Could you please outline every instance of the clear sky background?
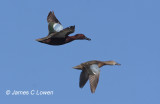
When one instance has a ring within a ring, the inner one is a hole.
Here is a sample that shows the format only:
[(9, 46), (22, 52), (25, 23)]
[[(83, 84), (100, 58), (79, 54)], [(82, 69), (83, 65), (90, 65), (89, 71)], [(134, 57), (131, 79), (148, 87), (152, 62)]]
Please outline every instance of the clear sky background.
[[(4, 104), (43, 104), (74, 103), (78, 104), (87, 103), (98, 104), (96, 103), (111, 104), (160, 104), (160, 26), (160, 1), (156, 0), (0, 0), (0, 7), (0, 67), (0, 102)], [(35, 39), (43, 37), (48, 34), (48, 25), (46, 20), (48, 13), (53, 10), (55, 14), (64, 27), (75, 25), (75, 33), (71, 34), (82, 33), (93, 40), (91, 41), (79, 40), (60, 46), (51, 46), (37, 42)], [(91, 94), (89, 84), (88, 82), (83, 89), (79, 89), (79, 81), (80, 71), (78, 70), (72, 69), (72, 67), (89, 60), (102, 60), (100, 61), (114, 60), (122, 64), (121, 66), (105, 66), (101, 68), (100, 80), (97, 88), (95, 94)], [(9, 89), (10, 91), (17, 90), (53, 90), (54, 94), (51, 96), (6, 96), (5, 91)]]

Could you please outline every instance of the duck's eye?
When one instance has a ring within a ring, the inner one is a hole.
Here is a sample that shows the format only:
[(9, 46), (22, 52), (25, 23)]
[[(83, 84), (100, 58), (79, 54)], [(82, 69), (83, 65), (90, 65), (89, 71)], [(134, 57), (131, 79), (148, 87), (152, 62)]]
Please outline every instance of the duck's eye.
[(53, 26), (53, 28), (56, 32), (60, 32), (59, 31), (63, 30), (63, 26), (60, 24), (59, 23), (55, 23)]

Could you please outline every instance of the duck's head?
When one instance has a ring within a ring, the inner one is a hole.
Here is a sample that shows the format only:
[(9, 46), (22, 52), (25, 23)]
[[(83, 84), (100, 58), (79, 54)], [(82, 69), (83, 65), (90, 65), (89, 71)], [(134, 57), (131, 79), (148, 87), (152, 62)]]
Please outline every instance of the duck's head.
[(75, 36), (77, 41), (78, 40), (91, 40), (91, 39), (87, 37), (83, 34), (77, 34)]

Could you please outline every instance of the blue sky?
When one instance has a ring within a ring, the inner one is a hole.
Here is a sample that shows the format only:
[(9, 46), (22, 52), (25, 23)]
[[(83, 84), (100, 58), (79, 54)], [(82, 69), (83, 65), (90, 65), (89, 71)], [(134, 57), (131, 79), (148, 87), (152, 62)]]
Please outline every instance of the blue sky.
[[(160, 104), (160, 75), (159, 56), (160, 50), (160, 16), (159, 12), (160, 8), (158, 0), (42, 0), (4, 0), (0, 2), (0, 11), (1, 15), (0, 20), (1, 25), (0, 26), (0, 45), (1, 49), (0, 54), (1, 59), (0, 70), (0, 101), (4, 104), (25, 104), (64, 103), (75, 103), (79, 104), (86, 103), (97, 103), (98, 102), (108, 104)], [(36, 42), (35, 39), (43, 37), (48, 34), (47, 20), (46, 20), (48, 13), (53, 10), (55, 14), (64, 27), (75, 25), (76, 29), (75, 33), (71, 34), (82, 33), (93, 40), (91, 41), (82, 40), (74, 41), (66, 45), (58, 46), (52, 46)], [(105, 66), (101, 68), (100, 80), (97, 88), (95, 94), (91, 94), (88, 82), (83, 89), (78, 88), (80, 71), (78, 70), (72, 69), (72, 67), (89, 60), (100, 60), (104, 61), (109, 60), (114, 60), (122, 64), (121, 66)], [(5, 93), (6, 90), (53, 90), (55, 95), (49, 96), (7, 96)]]

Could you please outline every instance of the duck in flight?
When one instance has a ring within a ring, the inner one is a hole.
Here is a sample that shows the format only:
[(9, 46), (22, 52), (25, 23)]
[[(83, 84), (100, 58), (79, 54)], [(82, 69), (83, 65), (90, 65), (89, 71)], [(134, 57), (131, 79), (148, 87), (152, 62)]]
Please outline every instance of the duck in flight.
[(90, 88), (92, 93), (94, 93), (96, 89), (99, 79), (100, 71), (100, 67), (104, 66), (105, 65), (122, 65), (114, 61), (104, 61), (92, 60), (94, 61), (89, 61), (81, 64), (72, 68), (80, 70), (82, 70), (81, 74), (80, 75), (79, 87), (82, 88), (83, 88), (86, 83), (88, 80), (89, 78), (90, 84)]
[(64, 29), (63, 28), (62, 24), (59, 21), (56, 17), (54, 13), (55, 12), (52, 12), (50, 11), (47, 17), (48, 26), (48, 30), (49, 30), (48, 36), (44, 37), (45, 38), (35, 39), (39, 42), (51, 45), (61, 45), (71, 42), (75, 40), (90, 40), (92, 39), (88, 38), (83, 34), (77, 34), (73, 36), (68, 36), (75, 31), (75, 26), (71, 26)]

